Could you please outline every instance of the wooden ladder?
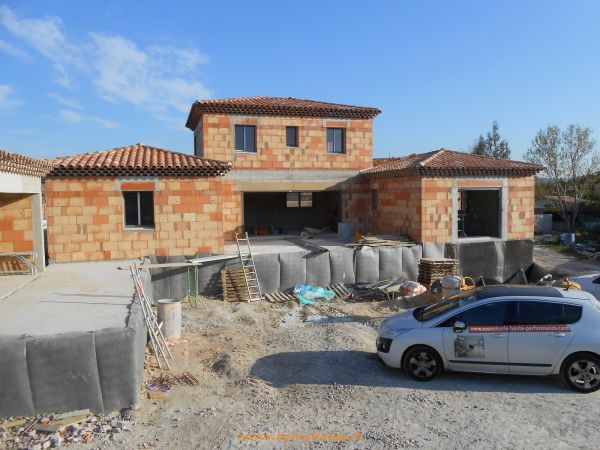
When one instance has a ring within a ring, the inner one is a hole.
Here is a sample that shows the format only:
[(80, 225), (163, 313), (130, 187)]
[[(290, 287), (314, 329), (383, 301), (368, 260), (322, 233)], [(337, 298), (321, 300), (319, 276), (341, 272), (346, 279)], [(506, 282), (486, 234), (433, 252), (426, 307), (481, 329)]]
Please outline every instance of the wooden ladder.
[[(236, 232), (236, 241), (238, 250), (238, 254), (241, 264), (248, 293), (248, 302), (262, 299), (262, 295), (258, 279), (253, 255), (249, 240), (248, 233), (246, 232), (243, 238), (239, 238)], [(241, 243), (243, 247), (244, 242), (247, 247), (247, 251), (243, 252), (242, 248), (240, 245)]]

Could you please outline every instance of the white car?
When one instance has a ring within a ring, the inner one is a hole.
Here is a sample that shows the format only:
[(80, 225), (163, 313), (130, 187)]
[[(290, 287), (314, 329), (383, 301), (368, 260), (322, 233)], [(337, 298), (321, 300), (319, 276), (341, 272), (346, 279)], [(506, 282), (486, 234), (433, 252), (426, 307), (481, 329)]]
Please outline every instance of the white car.
[(577, 391), (587, 393), (600, 389), (600, 303), (590, 293), (571, 289), (544, 287), (489, 286), (465, 291), (432, 304), (387, 317), (381, 322), (377, 343), (378, 356), (388, 367), (403, 368), (414, 380), (429, 381), (445, 370), (510, 374), (541, 375), (561, 375), (566, 384)]
[(596, 273), (596, 274), (580, 276), (571, 278), (572, 280), (580, 285), (582, 289), (594, 295), (596, 299), (600, 300), (600, 273)]

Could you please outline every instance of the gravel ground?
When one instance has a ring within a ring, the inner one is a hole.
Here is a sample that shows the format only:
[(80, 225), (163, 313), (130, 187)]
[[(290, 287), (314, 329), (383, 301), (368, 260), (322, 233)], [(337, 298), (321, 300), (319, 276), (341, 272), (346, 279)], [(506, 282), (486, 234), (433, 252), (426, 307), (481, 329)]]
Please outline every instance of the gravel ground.
[[(208, 299), (196, 308), (184, 309), (184, 338), (173, 347), (175, 356), (173, 374), (187, 370), (200, 380), (200, 386), (174, 386), (167, 399), (143, 400), (140, 409), (133, 413), (132, 431), (116, 435), (109, 448), (303, 448), (490, 448), (596, 448), (600, 432), (600, 394), (581, 395), (570, 391), (554, 378), (518, 377), (448, 373), (429, 383), (415, 383), (400, 371), (383, 366), (375, 356), (374, 345), (377, 323), (386, 315), (411, 305), (401, 301), (352, 303), (336, 301), (323, 306), (300, 309), (296, 304), (271, 304), (263, 301), (250, 304), (230, 304)], [(309, 439), (310, 443), (276, 441), (271, 438)], [(96, 448), (100, 442), (92, 442), (76, 448)], [(148, 376), (160, 374), (157, 369), (150, 369)], [(338, 438), (338, 442), (323, 442), (327, 438)], [(243, 439), (243, 435), (256, 435), (251, 439)]]
[[(597, 448), (600, 437), (600, 393), (585, 395), (572, 392), (554, 378), (547, 378), (448, 373), (429, 383), (417, 383), (400, 371), (386, 367), (376, 358), (374, 344), (378, 324), (385, 315), (414, 306), (419, 301), (369, 302), (356, 303), (337, 301), (303, 309), (293, 303), (271, 304), (264, 301), (247, 304), (231, 304), (216, 300), (206, 300), (193, 308), (184, 308), (184, 336), (174, 347), (173, 375), (188, 371), (201, 381), (199, 386), (174, 386), (166, 399), (150, 400), (144, 396), (140, 408), (132, 414), (132, 431), (118, 434), (103, 448), (259, 448), (380, 448)], [(547, 253), (549, 249), (536, 247), (536, 261), (551, 270), (585, 271), (589, 262)], [(103, 443), (96, 440), (73, 448), (92, 449)], [(160, 375), (158, 368), (147, 369), (147, 377)], [(282, 439), (292, 439), (287, 445)]]

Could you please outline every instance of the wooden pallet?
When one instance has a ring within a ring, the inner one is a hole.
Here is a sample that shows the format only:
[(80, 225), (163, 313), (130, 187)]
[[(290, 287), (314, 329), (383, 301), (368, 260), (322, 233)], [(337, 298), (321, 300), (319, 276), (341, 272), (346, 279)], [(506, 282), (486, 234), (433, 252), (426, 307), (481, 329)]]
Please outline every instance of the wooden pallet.
[(441, 259), (423, 258), (419, 260), (418, 269), (418, 282), (425, 286), (430, 287), (432, 283), (442, 278), (447, 275), (453, 275), (457, 273), (457, 260), (445, 258)]
[(249, 271), (249, 269), (243, 269), (226, 269), (221, 271), (221, 277), (223, 293), (223, 301), (234, 302), (242, 301), (249, 302), (249, 297), (248, 290), (244, 274), (244, 270)]

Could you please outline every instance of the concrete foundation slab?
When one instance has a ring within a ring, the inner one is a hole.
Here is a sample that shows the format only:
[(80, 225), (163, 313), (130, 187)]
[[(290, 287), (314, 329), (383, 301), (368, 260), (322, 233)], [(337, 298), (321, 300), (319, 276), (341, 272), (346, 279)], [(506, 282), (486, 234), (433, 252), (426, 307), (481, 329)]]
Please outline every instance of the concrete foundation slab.
[(88, 408), (97, 413), (104, 413), (135, 405), (139, 400), (147, 335), (139, 302), (133, 300), (133, 286), (129, 272), (116, 270), (123, 262), (101, 262), (97, 263), (74, 263), (49, 266), (49, 270), (0, 302), (0, 417), (67, 411)]

